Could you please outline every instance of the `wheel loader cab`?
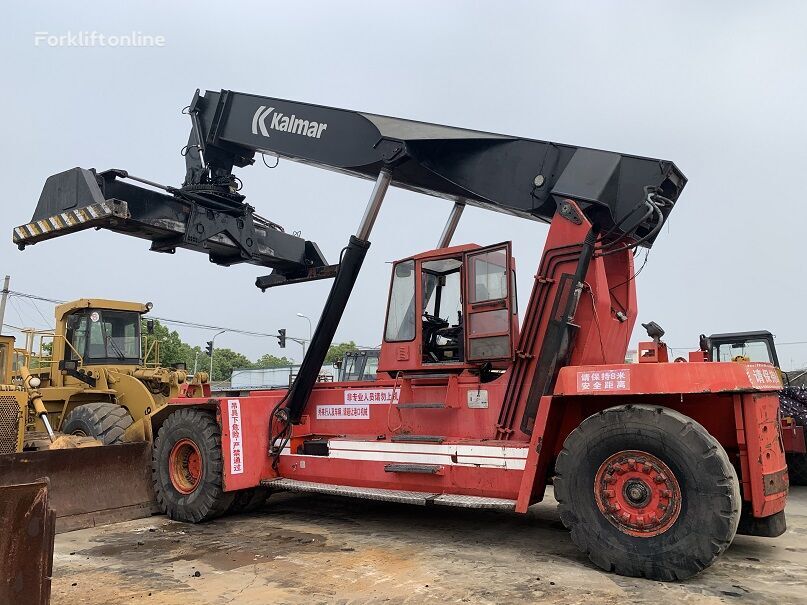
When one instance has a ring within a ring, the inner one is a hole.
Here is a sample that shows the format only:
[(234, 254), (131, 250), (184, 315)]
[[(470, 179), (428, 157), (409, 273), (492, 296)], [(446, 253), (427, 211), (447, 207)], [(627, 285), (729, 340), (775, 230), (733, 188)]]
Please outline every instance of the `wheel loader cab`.
[(100, 309), (89, 308), (75, 311), (66, 317), (66, 334), (65, 361), (83, 361), (83, 365), (115, 364), (120, 365), (137, 365), (142, 363), (140, 340), (140, 313), (135, 311)]
[(505, 369), (513, 358), (513, 340), (518, 324), (515, 296), (515, 277), (509, 242), (484, 248), (473, 244), (435, 250), (402, 260), (393, 265), (384, 336), (378, 371), (389, 372), (426, 370), (459, 371), (481, 367)]

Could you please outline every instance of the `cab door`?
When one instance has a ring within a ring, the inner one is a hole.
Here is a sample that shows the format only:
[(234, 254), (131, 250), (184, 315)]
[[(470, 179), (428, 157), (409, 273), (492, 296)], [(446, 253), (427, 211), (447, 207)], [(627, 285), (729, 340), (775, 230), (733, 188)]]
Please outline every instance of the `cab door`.
[(513, 356), (512, 327), (512, 262), (510, 241), (464, 253), (465, 293), (465, 359), (469, 362), (478, 362), (512, 360)]

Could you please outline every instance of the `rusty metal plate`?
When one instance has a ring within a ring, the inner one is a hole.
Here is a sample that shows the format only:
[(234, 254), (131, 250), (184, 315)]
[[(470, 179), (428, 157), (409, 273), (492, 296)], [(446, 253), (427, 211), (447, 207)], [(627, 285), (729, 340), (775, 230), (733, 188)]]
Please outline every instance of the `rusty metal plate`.
[(0, 485), (0, 559), (0, 603), (20, 605), (47, 605), (50, 600), (50, 594), (55, 528), (55, 517), (49, 506), (49, 484), (47, 478), (28, 483), (11, 485)]
[(151, 476), (151, 443), (128, 443), (109, 446), (27, 452), (0, 456), (0, 477), (5, 484), (29, 483), (41, 477), (48, 477), (50, 481), (50, 505), (57, 519), (56, 526), (57, 532), (67, 531), (130, 519), (146, 517), (156, 511)]
[(776, 494), (785, 493), (788, 491), (789, 482), (788, 479), (788, 468), (781, 469), (783, 470), (763, 475), (764, 494), (767, 496)]

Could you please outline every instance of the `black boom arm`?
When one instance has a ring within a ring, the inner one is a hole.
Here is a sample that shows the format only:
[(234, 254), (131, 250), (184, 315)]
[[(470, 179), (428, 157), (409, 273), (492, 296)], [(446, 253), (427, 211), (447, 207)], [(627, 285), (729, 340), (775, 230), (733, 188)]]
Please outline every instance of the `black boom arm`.
[(392, 185), (534, 220), (550, 222), (560, 200), (569, 197), (579, 203), (600, 232), (611, 232), (612, 237), (627, 234), (648, 246), (652, 245), (660, 219), (656, 214), (643, 211), (648, 192), (666, 200), (658, 206), (665, 219), (687, 180), (672, 162), (510, 136), (463, 129), (229, 91), (209, 92), (196, 94), (189, 109), (193, 124), (186, 160), (186, 186), (203, 186), (213, 181), (224, 182), (231, 178), (232, 167), (252, 164), (256, 153), (264, 153), (374, 180), (383, 166), (392, 169)]

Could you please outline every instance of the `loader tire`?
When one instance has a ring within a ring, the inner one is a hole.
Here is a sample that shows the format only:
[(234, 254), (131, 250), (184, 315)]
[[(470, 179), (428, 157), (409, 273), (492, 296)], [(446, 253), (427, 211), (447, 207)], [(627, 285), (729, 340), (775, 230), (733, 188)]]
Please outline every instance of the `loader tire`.
[(557, 460), (554, 487), (562, 522), (571, 532), (572, 541), (600, 568), (623, 575), (665, 581), (681, 580), (693, 576), (710, 565), (732, 543), (740, 519), (741, 497), (736, 472), (722, 446), (696, 421), (673, 410), (657, 406), (627, 405), (605, 410), (587, 418), (567, 438)]
[(120, 405), (108, 402), (99, 402), (79, 405), (72, 409), (66, 416), (62, 425), (61, 431), (68, 434), (92, 437), (99, 440), (105, 445), (109, 445), (122, 442), (122, 438), (125, 431), (134, 421), (128, 411)]
[(184, 408), (170, 414), (159, 430), (153, 451), (152, 468), (153, 483), (157, 501), (163, 511), (173, 520), (196, 523), (212, 519), (225, 513), (234, 499), (234, 493), (223, 491), (222, 475), (223, 463), (220, 428), (212, 413), (197, 409)]

